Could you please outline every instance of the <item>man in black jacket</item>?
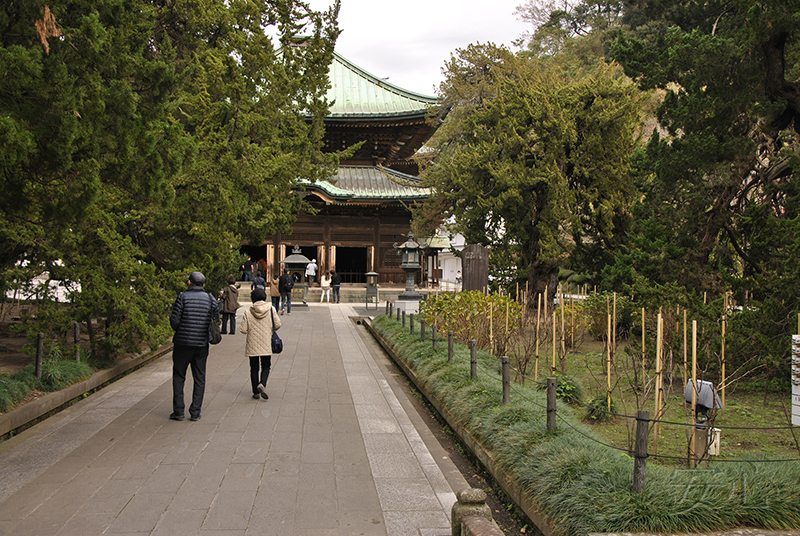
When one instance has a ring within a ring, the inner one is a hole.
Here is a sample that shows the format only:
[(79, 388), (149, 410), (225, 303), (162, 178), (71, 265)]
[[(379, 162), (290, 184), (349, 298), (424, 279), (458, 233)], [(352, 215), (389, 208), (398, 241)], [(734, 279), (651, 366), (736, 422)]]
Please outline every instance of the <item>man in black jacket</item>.
[(187, 368), (191, 366), (193, 381), (193, 392), (191, 404), (189, 408), (190, 420), (195, 421), (199, 420), (204, 396), (206, 367), (207, 358), (209, 353), (209, 325), (211, 321), (219, 322), (219, 308), (216, 300), (204, 291), (205, 277), (201, 272), (192, 272), (188, 279), (188, 290), (180, 294), (174, 303), (170, 320), (171, 327), (175, 332), (173, 339), (173, 412), (169, 418), (173, 420), (183, 420), (185, 407), (184, 390)]
[(331, 279), (331, 284), (333, 292), (333, 297), (334, 303), (340, 303), (340, 294), (341, 276), (333, 270), (330, 271)]
[(291, 316), (291, 294), (294, 284), (294, 277), (290, 274), (288, 269), (284, 269), (284, 275), (281, 276), (279, 280), (279, 289), (281, 297), (280, 314), (283, 315), (285, 310)]

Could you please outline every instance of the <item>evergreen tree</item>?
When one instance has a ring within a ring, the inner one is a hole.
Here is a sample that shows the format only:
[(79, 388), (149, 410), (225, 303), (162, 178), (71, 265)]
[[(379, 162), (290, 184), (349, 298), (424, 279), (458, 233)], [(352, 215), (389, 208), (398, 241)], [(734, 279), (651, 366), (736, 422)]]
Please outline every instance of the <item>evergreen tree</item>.
[(492, 46), (475, 46), (463, 51), (448, 64), (442, 91), (445, 106), (453, 107), (450, 115), (430, 144), (440, 151), (433, 164), (423, 170), (422, 178), (446, 201), (447, 216), (452, 216), (468, 242), (492, 246), (493, 253), (517, 266), (517, 276), (534, 293), (543, 292), (548, 284), (553, 293), (561, 259), (586, 238), (599, 243), (613, 239), (616, 219), (629, 203), (634, 192), (629, 179), (628, 159), (634, 145), (639, 108), (636, 90), (615, 66), (600, 65), (588, 71), (573, 72), (557, 63), (515, 56)]
[(8, 2), (0, 10), (0, 60), (5, 75), (0, 79), (0, 180), (7, 195), (0, 199), (0, 251), (3, 292), (45, 270), (69, 289), (72, 308), (66, 310), (43, 292), (36, 319), (29, 319), (27, 329), (58, 332), (70, 319), (103, 321), (106, 337), (93, 340), (93, 358), (102, 361), (143, 344), (158, 345), (170, 333), (166, 323), (170, 303), (185, 286), (185, 273), (198, 267), (209, 276), (208, 290), (216, 291), (239, 264), (238, 249), (242, 236), (259, 244), (266, 235), (288, 227), (301, 202), (290, 192), (300, 178), (319, 179), (336, 163), (336, 155), (322, 154), (322, 119), (326, 112), (327, 71), (337, 33), (338, 3), (326, 13), (314, 12), (306, 3), (290, 0), (234, 2), (223, 0), (96, 0)]

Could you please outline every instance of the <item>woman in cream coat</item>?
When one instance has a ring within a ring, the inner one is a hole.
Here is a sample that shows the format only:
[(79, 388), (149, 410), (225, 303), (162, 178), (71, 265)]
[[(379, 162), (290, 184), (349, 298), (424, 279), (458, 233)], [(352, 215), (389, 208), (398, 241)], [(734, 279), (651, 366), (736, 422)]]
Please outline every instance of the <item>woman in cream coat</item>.
[(250, 373), (253, 396), (256, 399), (260, 398), (269, 399), (265, 389), (271, 366), (271, 359), (272, 349), (271, 344), (273, 329), (277, 331), (281, 326), (280, 317), (271, 303), (267, 301), (265, 289), (256, 288), (251, 294), (252, 306), (244, 312), (240, 332), (247, 335), (246, 340), (245, 355), (250, 359)]

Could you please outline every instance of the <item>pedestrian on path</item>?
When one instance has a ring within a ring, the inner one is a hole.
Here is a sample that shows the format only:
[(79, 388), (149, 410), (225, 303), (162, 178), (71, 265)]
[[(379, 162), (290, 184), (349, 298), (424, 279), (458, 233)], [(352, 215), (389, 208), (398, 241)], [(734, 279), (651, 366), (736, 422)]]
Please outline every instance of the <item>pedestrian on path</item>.
[(242, 268), (244, 275), (244, 282), (248, 282), (252, 281), (253, 277), (253, 270), (254, 264), (252, 260), (252, 257), (248, 256), (248, 260), (243, 263)]
[(341, 276), (333, 270), (330, 271), (331, 277), (331, 284), (333, 291), (333, 295), (334, 303), (340, 303), (340, 294)]
[(291, 294), (294, 284), (294, 277), (290, 274), (288, 269), (284, 269), (284, 273), (279, 280), (279, 289), (281, 297), (280, 314), (283, 315), (285, 310), (291, 316)]
[(260, 398), (267, 399), (266, 386), (271, 367), (272, 342), (272, 333), (282, 326), (276, 310), (267, 300), (266, 293), (263, 289), (255, 289), (251, 294), (252, 305), (243, 315), (240, 332), (246, 335), (245, 355), (250, 359), (250, 377), (254, 400)]
[(316, 281), (317, 268), (316, 259), (312, 259), (312, 260), (306, 267), (305, 276), (306, 274), (306, 280), (310, 288)]
[(251, 291), (259, 288), (265, 290), (266, 288), (266, 281), (262, 275), (261, 271), (256, 271), (255, 276), (251, 284)]
[(236, 312), (239, 307), (238, 297), (239, 293), (234, 276), (228, 277), (228, 286), (222, 291), (222, 319), (221, 334), (228, 334), (227, 327), (230, 322), (230, 335), (236, 334)]
[(277, 311), (280, 307), (280, 297), (279, 274), (275, 273), (270, 283), (270, 293), (272, 305)]
[(190, 420), (195, 421), (200, 420), (205, 388), (206, 365), (210, 342), (209, 326), (211, 321), (219, 322), (219, 307), (216, 299), (204, 291), (205, 277), (201, 272), (195, 271), (188, 276), (188, 290), (180, 294), (174, 303), (170, 319), (170, 324), (175, 333), (173, 340), (173, 411), (169, 419), (176, 420), (183, 420), (185, 411), (184, 390), (187, 369), (191, 367), (193, 382), (192, 402), (189, 408)]
[(320, 279), (321, 292), (321, 296), (320, 303), (322, 303), (325, 298), (329, 304), (330, 302), (331, 279), (328, 273), (323, 273)]

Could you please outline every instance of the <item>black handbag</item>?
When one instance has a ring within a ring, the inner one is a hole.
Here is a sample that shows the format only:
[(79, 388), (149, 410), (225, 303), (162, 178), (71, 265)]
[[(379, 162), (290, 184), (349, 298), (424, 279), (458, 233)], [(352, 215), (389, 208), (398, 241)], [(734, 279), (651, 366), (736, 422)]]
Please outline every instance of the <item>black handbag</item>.
[(272, 311), (274, 311), (274, 307), (270, 312), (271, 318), (273, 325), (273, 329), (271, 342), (272, 352), (274, 354), (278, 354), (282, 352), (283, 348), (283, 343), (281, 339), (277, 333), (274, 326), (274, 317), (272, 317)]
[[(210, 344), (215, 345), (221, 342), (222, 336), (219, 324), (215, 321), (212, 315), (209, 325)], [(210, 299), (214, 299), (209, 293), (208, 295)]]

